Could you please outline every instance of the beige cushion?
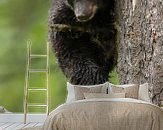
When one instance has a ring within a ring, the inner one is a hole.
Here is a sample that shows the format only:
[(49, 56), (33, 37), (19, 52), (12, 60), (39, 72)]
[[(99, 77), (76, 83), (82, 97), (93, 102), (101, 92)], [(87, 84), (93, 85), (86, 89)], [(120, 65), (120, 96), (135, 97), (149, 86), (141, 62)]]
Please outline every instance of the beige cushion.
[(138, 99), (139, 85), (137, 84), (131, 84), (121, 85), (117, 85), (111, 84), (111, 88), (113, 93), (125, 93), (125, 97), (128, 98), (133, 98)]
[(149, 91), (148, 87), (148, 83), (143, 83), (145, 84), (141, 84), (139, 88), (139, 90), (138, 99), (141, 100), (148, 102), (150, 102), (150, 99), (148, 89)]
[(125, 93), (112, 93), (108, 94), (98, 93), (84, 93), (84, 97), (87, 99), (96, 98), (125, 98)]
[(78, 100), (85, 99), (84, 94), (85, 93), (102, 93), (102, 88), (103, 86), (88, 87), (82, 87), (80, 86), (76, 85), (74, 86), (75, 100)]

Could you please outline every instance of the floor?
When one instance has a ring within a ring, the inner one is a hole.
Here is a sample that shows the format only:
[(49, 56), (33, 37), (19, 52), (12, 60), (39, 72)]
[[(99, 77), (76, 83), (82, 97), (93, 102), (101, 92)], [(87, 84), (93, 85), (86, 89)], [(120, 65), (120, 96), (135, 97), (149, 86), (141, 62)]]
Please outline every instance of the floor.
[(24, 124), (24, 114), (20, 113), (10, 113), (8, 114), (0, 114), (0, 130), (18, 130), (23, 128), (34, 127), (43, 125), (44, 122), (47, 116), (47, 114), (28, 114), (27, 117), (27, 122), (28, 123)]
[(43, 123), (35, 123), (37, 122), (33, 123), (30, 123), (30, 122), (26, 124), (22, 123), (16, 123), (18, 122), (12, 123), (14, 122), (10, 123), (0, 123), (0, 130), (18, 130), (23, 128), (34, 127), (43, 125)]

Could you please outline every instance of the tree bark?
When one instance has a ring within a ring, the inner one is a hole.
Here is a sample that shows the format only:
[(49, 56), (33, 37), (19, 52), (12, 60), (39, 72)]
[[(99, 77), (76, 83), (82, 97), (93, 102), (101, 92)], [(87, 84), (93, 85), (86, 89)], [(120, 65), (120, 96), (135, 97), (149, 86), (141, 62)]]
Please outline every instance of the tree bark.
[(119, 45), (119, 50), (118, 65), (117, 69), (120, 79), (121, 84), (129, 83), (137, 83), (141, 84), (147, 82), (149, 83), (149, 91), (152, 102), (158, 105), (163, 101), (163, 1), (161, 0), (117, 0), (117, 23), (117, 27), (119, 31), (118, 39)]

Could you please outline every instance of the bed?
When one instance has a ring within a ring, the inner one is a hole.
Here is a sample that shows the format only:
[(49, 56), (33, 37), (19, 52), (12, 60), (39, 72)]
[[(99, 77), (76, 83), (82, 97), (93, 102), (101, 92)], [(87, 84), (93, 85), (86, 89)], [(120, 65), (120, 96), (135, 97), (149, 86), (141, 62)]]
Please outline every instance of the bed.
[(163, 130), (163, 110), (160, 108), (150, 103), (149, 103), (139, 100), (128, 98), (96, 98), (92, 99), (88, 99), (76, 101), (69, 103), (64, 104), (55, 109), (46, 120), (43, 127), (44, 130)]
[(59, 106), (54, 110), (50, 114), (47, 118), (44, 124), (41, 128), (31, 129), (34, 130), (163, 130), (163, 109), (151, 103), (150, 104), (150, 99), (148, 91), (148, 84), (138, 85), (134, 84), (126, 85), (114, 85), (109, 83), (105, 83), (100, 85), (89, 86), (85, 86), (73, 85), (68, 83), (67, 88), (68, 91), (67, 102)]
[[(148, 93), (148, 84), (138, 85), (126, 85), (116, 86), (112, 84), (112, 88), (109, 83), (105, 83), (105, 84), (93, 86), (77, 86), (68, 84), (68, 98), (66, 103), (60, 106), (53, 111), (51, 113), (46, 120), (43, 126), (43, 130), (163, 130), (163, 110), (159, 107), (150, 103)], [(109, 95), (108, 93), (116, 93), (119, 95)], [(124, 97), (123, 93), (125, 91), (125, 97)], [(107, 94), (106, 93), (107, 90)]]

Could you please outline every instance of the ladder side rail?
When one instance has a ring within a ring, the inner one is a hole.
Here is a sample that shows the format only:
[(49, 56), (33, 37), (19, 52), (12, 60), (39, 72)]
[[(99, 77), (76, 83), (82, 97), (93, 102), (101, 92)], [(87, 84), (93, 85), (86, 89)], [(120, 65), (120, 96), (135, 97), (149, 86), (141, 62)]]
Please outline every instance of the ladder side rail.
[(47, 107), (46, 112), (48, 116), (49, 114), (49, 77), (50, 73), (49, 60), (49, 42), (47, 42), (47, 62), (46, 67), (47, 71), (46, 75), (47, 79), (46, 80), (47, 94), (47, 99), (46, 104), (47, 102)]
[(30, 68), (30, 62), (31, 48), (31, 43), (29, 40), (27, 43), (27, 49), (28, 53), (27, 56), (27, 60), (26, 75), (26, 82), (24, 92), (25, 93), (24, 100), (24, 124), (26, 124), (27, 118), (28, 109), (27, 105), (28, 101), (28, 92), (29, 82), (30, 74), (29, 70)]

